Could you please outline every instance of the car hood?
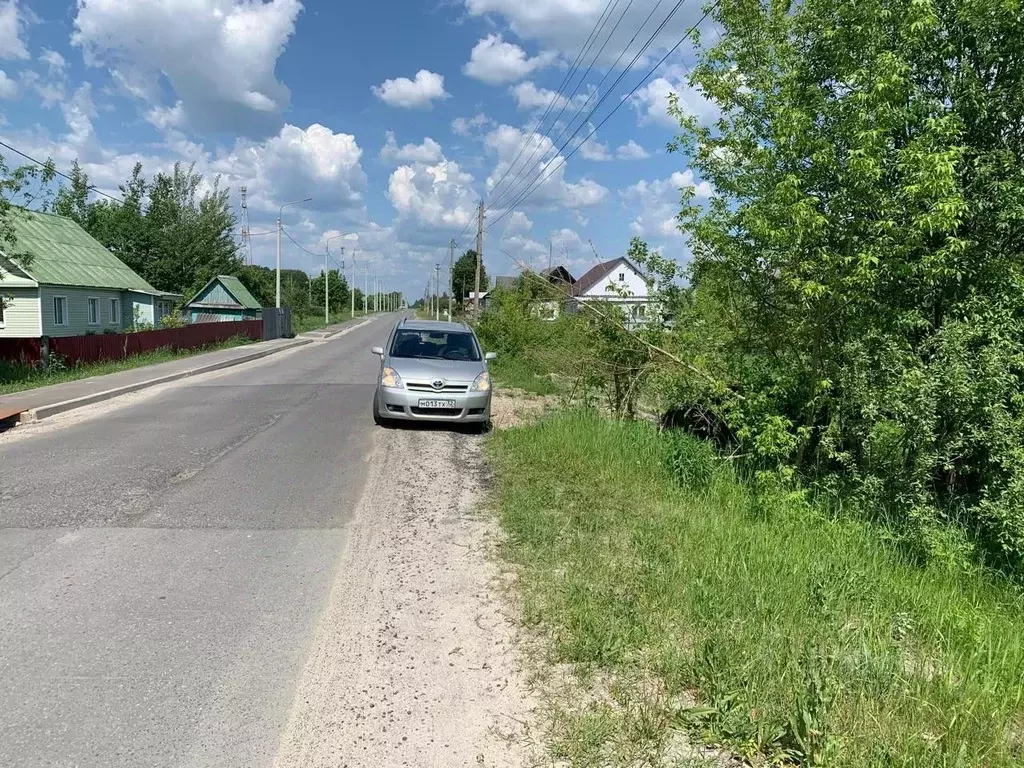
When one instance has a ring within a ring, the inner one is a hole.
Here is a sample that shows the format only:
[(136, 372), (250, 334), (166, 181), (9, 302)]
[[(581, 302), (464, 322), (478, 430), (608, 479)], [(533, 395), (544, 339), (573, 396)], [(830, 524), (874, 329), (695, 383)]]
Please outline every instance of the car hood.
[(389, 365), (396, 370), (403, 379), (412, 380), (431, 381), (435, 379), (443, 379), (450, 382), (465, 382), (470, 383), (475, 380), (478, 375), (486, 369), (483, 362), (400, 358), (390, 358)]

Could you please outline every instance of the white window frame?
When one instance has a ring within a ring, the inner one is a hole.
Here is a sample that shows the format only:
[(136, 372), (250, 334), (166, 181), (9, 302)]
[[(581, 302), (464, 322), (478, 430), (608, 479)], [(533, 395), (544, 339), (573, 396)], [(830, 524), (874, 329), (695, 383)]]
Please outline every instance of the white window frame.
[(121, 306), (119, 298), (111, 298), (109, 299), (111, 314), (110, 323), (114, 325), (120, 325), (121, 321)]
[[(53, 306), (54, 326), (59, 327), (67, 327), (69, 322), (68, 313), (68, 297), (63, 295), (56, 295), (52, 297), (53, 301)], [(62, 321), (58, 323), (57, 314), (57, 310), (58, 302), (63, 302), (61, 311), (62, 317)]]
[[(99, 297), (87, 297), (87, 311), (88, 315), (87, 322), (88, 325), (99, 325), (101, 322), (101, 306)], [(96, 312), (95, 320), (92, 319), (92, 310), (93, 302), (95, 302)]]

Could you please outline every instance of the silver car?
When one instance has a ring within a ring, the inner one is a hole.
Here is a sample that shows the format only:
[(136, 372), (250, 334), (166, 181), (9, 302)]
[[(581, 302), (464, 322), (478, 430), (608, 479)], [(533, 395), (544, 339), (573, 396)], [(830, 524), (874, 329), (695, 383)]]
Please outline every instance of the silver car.
[(472, 329), (461, 323), (438, 322), (403, 319), (391, 330), (386, 347), (373, 347), (372, 352), (381, 357), (381, 367), (373, 402), (374, 423), (381, 425), (393, 420), (423, 420), (475, 424), (483, 431), (490, 424), (491, 384), (486, 362), (497, 357), (492, 353), (484, 354)]

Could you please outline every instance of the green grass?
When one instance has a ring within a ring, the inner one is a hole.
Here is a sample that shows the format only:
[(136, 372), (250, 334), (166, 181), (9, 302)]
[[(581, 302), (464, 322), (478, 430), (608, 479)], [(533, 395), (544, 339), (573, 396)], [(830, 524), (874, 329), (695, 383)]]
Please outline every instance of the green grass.
[(155, 350), (121, 359), (80, 364), (68, 367), (59, 364), (54, 365), (47, 371), (27, 365), (0, 360), (0, 395), (6, 394), (108, 374), (171, 361), (207, 352), (230, 348), (251, 343), (248, 338), (238, 336), (224, 342), (193, 349), (174, 351), (168, 348)]
[(522, 358), (500, 353), (498, 358), (489, 364), (489, 369), (498, 386), (517, 389), (540, 395), (548, 395), (558, 392), (558, 387), (549, 375), (543, 374), (538, 366)]
[(570, 663), (582, 681), (552, 709), (551, 752), (573, 765), (658, 765), (666, 745), (682, 732), (750, 759), (767, 758), (772, 764), (867, 768), (1010, 767), (1024, 764), (1024, 606), (1016, 587), (980, 572), (954, 572), (940, 565), (916, 566), (904, 561), (879, 529), (867, 523), (832, 518), (795, 497), (767, 491), (758, 495), (703, 444), (682, 435), (664, 435), (648, 424), (605, 421), (592, 414), (573, 412), (530, 426), (496, 433), (487, 443), (495, 472), (497, 509), (508, 538), (503, 553), (518, 568), (524, 618), (550, 653), (549, 663)]
[(292, 329), (295, 334), (299, 334), (327, 327), (327, 326), (343, 322), (353, 317), (358, 317), (366, 315), (358, 308), (353, 316), (348, 310), (331, 314), (329, 320), (325, 322), (323, 312), (305, 315), (293, 315)]

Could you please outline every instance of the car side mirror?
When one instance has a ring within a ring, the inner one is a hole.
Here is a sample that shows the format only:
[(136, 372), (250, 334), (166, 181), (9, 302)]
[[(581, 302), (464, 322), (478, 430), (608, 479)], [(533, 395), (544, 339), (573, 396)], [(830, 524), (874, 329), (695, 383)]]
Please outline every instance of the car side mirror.
[(496, 360), (497, 358), (497, 353), (491, 352), (489, 352), (485, 354), (485, 360), (490, 361)]
[(383, 348), (379, 346), (371, 347), (371, 353), (382, 358), (384, 354)]

